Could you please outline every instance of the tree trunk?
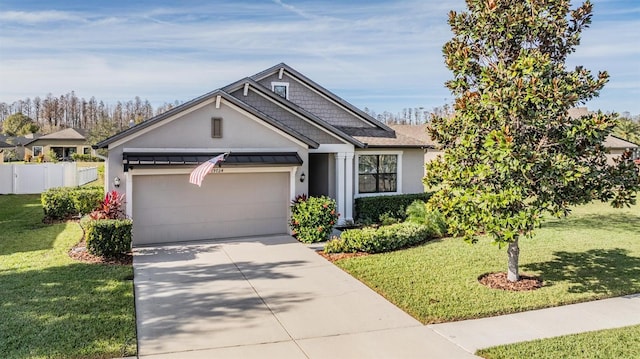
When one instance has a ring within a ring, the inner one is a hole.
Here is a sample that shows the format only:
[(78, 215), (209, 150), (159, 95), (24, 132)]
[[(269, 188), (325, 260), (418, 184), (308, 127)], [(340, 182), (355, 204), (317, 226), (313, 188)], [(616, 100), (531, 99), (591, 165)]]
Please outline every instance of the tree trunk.
[(520, 279), (518, 269), (519, 263), (518, 265), (519, 259), (519, 250), (518, 241), (517, 239), (514, 241), (509, 243), (507, 251), (508, 255), (508, 264), (507, 279), (511, 282), (516, 282)]

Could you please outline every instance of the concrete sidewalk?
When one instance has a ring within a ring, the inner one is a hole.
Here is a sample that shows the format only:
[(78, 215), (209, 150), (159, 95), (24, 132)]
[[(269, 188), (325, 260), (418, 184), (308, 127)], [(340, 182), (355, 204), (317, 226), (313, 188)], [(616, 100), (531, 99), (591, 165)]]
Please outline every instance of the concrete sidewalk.
[(139, 248), (134, 249), (134, 265), (139, 356), (146, 358), (424, 358), (470, 358), (474, 356), (417, 321), (307, 247), (288, 236), (279, 236)]
[(473, 358), (475, 350), (492, 346), (594, 330), (640, 324), (640, 294), (585, 303), (483, 319), (424, 326), (379, 295), (314, 252), (312, 247), (300, 244), (287, 235), (136, 248), (134, 252), (134, 276), (139, 357), (148, 358), (449, 358)]
[(487, 318), (431, 325), (427, 326), (470, 353), (474, 353), (479, 349), (543, 338), (547, 338), (598, 330), (615, 328), (640, 324), (640, 294), (538, 310)]

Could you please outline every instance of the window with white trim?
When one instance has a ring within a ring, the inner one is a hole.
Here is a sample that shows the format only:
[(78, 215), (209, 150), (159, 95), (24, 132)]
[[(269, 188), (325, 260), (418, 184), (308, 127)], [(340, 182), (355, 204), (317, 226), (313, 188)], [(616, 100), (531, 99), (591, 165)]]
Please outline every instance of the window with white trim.
[(271, 83), (272, 89), (272, 91), (276, 94), (286, 99), (288, 99), (289, 90), (289, 83), (287, 82), (273, 82)]
[(36, 157), (43, 153), (43, 146), (33, 146), (32, 149), (33, 157)]
[(398, 155), (394, 154), (372, 154), (370, 155), (359, 155), (358, 166), (358, 193), (373, 193), (398, 192)]

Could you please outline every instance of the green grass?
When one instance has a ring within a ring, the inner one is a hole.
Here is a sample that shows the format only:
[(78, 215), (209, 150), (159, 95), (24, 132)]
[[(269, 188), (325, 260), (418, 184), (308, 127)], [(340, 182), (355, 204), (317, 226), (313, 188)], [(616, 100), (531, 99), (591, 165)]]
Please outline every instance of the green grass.
[(43, 213), (39, 195), (1, 195), (0, 200), (0, 331), (0, 358), (108, 358), (134, 354), (136, 350), (133, 286), (133, 272), (131, 266), (115, 266), (83, 263), (72, 260), (67, 254), (70, 248), (81, 239), (82, 231), (77, 223), (42, 224)]
[(475, 245), (470, 245), (458, 238), (448, 238), (401, 251), (339, 260), (336, 264), (425, 324), (485, 317), (586, 301), (640, 292), (640, 206), (624, 209), (613, 209), (608, 204), (595, 203), (575, 208), (569, 218), (548, 220), (532, 239), (520, 239), (520, 274), (539, 275), (544, 281), (543, 288), (534, 291), (518, 292), (490, 289), (478, 283), (477, 278), (484, 273), (506, 271), (506, 248), (500, 249), (485, 238)]
[(488, 359), (512, 359), (516, 358), (539, 359), (575, 358), (593, 359), (597, 358), (604, 359), (614, 358), (619, 359), (635, 359), (640, 358), (640, 325), (628, 327), (591, 332), (539, 340), (496, 347), (480, 350), (476, 354)]

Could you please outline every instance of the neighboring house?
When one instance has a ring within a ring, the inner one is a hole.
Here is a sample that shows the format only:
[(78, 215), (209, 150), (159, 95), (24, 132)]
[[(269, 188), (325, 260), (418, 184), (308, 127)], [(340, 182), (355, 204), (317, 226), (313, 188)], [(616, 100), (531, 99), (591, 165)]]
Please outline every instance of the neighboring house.
[(0, 140), (10, 145), (11, 147), (10, 149), (15, 151), (16, 158), (15, 160), (23, 161), (26, 151), (26, 146), (31, 142), (38, 138), (40, 136), (37, 134), (32, 134), (34, 133), (23, 136), (12, 136), (0, 135)]
[[(428, 133), (426, 124), (418, 125), (399, 125), (389, 125), (397, 133), (417, 139), (429, 145), (429, 149), (425, 153), (424, 159), (425, 163), (432, 160), (443, 152), (437, 148), (438, 146), (436, 142), (432, 140)], [(622, 139), (612, 135), (608, 135), (603, 144), (607, 150), (606, 156), (608, 164), (614, 164), (614, 159), (622, 154), (627, 150), (631, 150), (634, 154), (635, 158), (640, 158), (640, 147), (636, 144)], [(585, 106), (580, 108), (574, 108), (569, 110), (569, 115), (573, 117), (585, 116), (590, 113)]]
[[(326, 195), (336, 199), (341, 223), (353, 220), (354, 198), (364, 196), (423, 192), (424, 150), (430, 146), (421, 140), (399, 134), (285, 64), (279, 64), (262, 72), (206, 94), (100, 142), (94, 148), (108, 148), (108, 160), (105, 170), (106, 190), (117, 190), (126, 194), (126, 213), (134, 219), (134, 245), (204, 239), (288, 233), (289, 207), (292, 199), (301, 194), (315, 196)], [(189, 183), (189, 174), (197, 165), (224, 152), (230, 152), (223, 164), (206, 177), (201, 188)]]
[(92, 147), (87, 143), (86, 134), (86, 130), (75, 128), (67, 128), (62, 130), (36, 138), (25, 144), (25, 153), (36, 157), (42, 153), (48, 155), (50, 151), (54, 152), (58, 159), (69, 160), (74, 153), (85, 154), (92, 154)]
[(0, 163), (3, 163), (5, 160), (5, 152), (10, 150), (14, 149), (15, 146), (7, 143), (3, 141), (0, 141)]

